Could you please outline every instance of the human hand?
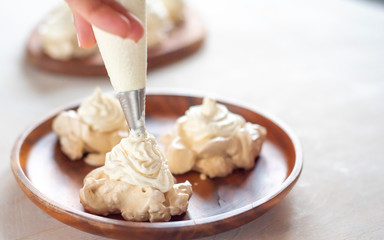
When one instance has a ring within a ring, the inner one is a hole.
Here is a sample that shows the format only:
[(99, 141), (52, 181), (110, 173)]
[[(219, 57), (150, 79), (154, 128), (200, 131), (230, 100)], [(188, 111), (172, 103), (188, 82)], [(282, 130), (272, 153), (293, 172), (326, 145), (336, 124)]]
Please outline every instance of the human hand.
[(121, 5), (113, 0), (66, 0), (72, 11), (74, 16), (74, 23), (77, 31), (77, 35), (80, 47), (89, 48), (93, 46), (96, 42), (93, 31), (92, 26), (93, 25), (105, 31), (119, 36), (123, 38), (130, 38), (136, 42), (140, 40), (144, 33), (144, 29), (139, 19), (130, 13)]

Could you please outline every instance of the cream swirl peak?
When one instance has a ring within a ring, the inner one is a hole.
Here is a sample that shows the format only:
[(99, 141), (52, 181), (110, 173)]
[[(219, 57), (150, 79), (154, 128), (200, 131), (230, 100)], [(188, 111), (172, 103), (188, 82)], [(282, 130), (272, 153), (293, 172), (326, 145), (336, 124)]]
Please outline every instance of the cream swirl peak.
[(105, 154), (110, 151), (114, 146), (120, 142), (122, 138), (128, 136), (128, 126), (125, 122), (121, 107), (117, 99), (101, 93), (100, 89), (96, 89), (91, 97), (86, 98), (82, 103), (78, 111), (71, 110), (62, 112), (55, 117), (52, 126), (53, 130), (58, 136), (60, 140), (60, 145), (63, 152), (72, 160), (78, 160), (84, 157), (84, 161), (89, 165), (100, 166), (104, 164), (105, 158)]
[(119, 102), (116, 98), (111, 97), (107, 95), (103, 95), (98, 87), (91, 96), (84, 100), (78, 110), (78, 114), (81, 120), (91, 127), (94, 130), (101, 132), (108, 132), (116, 130), (121, 128), (126, 125), (124, 115)]
[(118, 145), (113, 148), (111, 152), (107, 153), (105, 164), (105, 172), (111, 179), (123, 181), (133, 185), (145, 187), (146, 186), (150, 186), (160, 190), (162, 192), (167, 192), (174, 184), (174, 179), (168, 167), (166, 158), (160, 149), (152, 135), (148, 133), (140, 133), (131, 131), (128, 137), (123, 139)]
[(187, 138), (187, 139), (192, 140), (191, 144), (196, 143), (202, 142), (219, 136), (224, 137), (228, 137), (234, 134), (241, 127), (245, 124), (245, 120), (239, 115), (231, 113), (224, 105), (218, 104), (216, 102), (213, 98), (205, 97), (202, 105), (192, 107), (186, 111), (186, 115), (182, 117), (178, 120), (182, 129), (178, 129), (183, 131)]

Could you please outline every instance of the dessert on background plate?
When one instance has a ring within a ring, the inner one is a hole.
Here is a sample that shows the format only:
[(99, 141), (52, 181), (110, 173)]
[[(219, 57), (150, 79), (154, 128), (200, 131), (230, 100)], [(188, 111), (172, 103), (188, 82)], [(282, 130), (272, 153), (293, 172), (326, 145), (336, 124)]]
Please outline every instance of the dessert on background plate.
[[(71, 59), (77, 59), (89, 57), (97, 52), (97, 46), (85, 49), (78, 46), (77, 35), (73, 20), (72, 12), (66, 3), (64, 3), (54, 9), (46, 16), (38, 30), (42, 38), (42, 48), (45, 54), (46, 54), (53, 59), (64, 61)], [(147, 46), (149, 50), (154, 49), (166, 40), (167, 36), (173, 29), (183, 22), (184, 18), (184, 4), (182, 0), (146, 0), (147, 16)]]
[(202, 105), (190, 107), (183, 116), (178, 119), (173, 132), (164, 135), (159, 139), (165, 144), (165, 153), (168, 159), (168, 164), (170, 169), (173, 174), (182, 174), (192, 170), (202, 173), (203, 180), (207, 176), (211, 178), (218, 177), (224, 177), (232, 173), (233, 170), (239, 168), (249, 169), (255, 166), (255, 159), (260, 153), (263, 143), (266, 138), (266, 129), (259, 125), (246, 122), (242, 116), (230, 112), (225, 105), (218, 104), (213, 98), (205, 97)]
[(74, 58), (84, 58), (94, 54), (97, 50), (96, 46), (87, 49), (79, 47), (78, 43), (76, 30), (73, 21), (73, 17), (72, 13), (70, 9), (66, 3), (62, 3), (62, 4), (51, 11), (45, 18), (40, 26), (39, 25), (38, 31), (42, 38), (42, 48), (45, 54), (46, 54), (53, 59), (64, 61)]
[(103, 215), (116, 214), (120, 213), (125, 220), (134, 221), (148, 221), (152, 222), (169, 221), (171, 216), (183, 214), (187, 209), (192, 192), (191, 184), (187, 181), (183, 183), (175, 184), (174, 179), (168, 168), (166, 159), (152, 135), (146, 132), (144, 134), (131, 131), (128, 137), (124, 139), (116, 146), (106, 156), (105, 166), (95, 169), (86, 176), (84, 180), (84, 185), (80, 192), (80, 200), (85, 209), (94, 214)]
[(184, 9), (185, 5), (184, 4), (184, 0), (162, 0), (163, 3), (167, 9), (170, 18), (175, 25), (181, 24), (184, 20), (185, 18), (184, 13)]
[[(32, 32), (28, 40), (26, 50), (26, 59), (32, 65), (42, 70), (59, 74), (79, 76), (106, 76), (107, 72), (101, 55), (97, 47), (90, 49), (81, 49), (78, 45), (72, 14), (68, 6), (65, 3), (52, 10)], [(185, 4), (183, 0), (148, 0), (146, 2), (147, 38), (148, 57), (147, 61), (149, 70), (167, 65), (187, 57), (199, 50), (203, 43), (206, 35), (203, 21), (197, 12), (192, 8)]]
[(128, 136), (128, 126), (125, 120), (124, 115), (119, 102), (116, 98), (103, 94), (98, 87), (92, 95), (84, 100), (76, 111), (72, 110), (61, 112), (54, 120), (52, 126), (54, 132), (58, 135), (61, 149), (68, 158), (72, 160), (80, 160), (85, 154), (84, 161), (88, 164), (94, 166), (103, 166), (105, 159), (105, 154), (110, 151), (113, 147), (119, 143), (122, 138)]

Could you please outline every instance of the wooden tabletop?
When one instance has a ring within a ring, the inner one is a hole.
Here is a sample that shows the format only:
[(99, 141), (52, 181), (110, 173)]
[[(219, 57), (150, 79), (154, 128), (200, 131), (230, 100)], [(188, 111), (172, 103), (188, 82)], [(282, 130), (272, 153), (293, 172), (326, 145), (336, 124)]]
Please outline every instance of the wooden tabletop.
[[(194, 0), (188, 2), (202, 14), (207, 26), (207, 40), (200, 52), (176, 64), (151, 72), (148, 78), (148, 88), (184, 88), (238, 100), (262, 109), (278, 117), (291, 127), (301, 140), (304, 152), (304, 169), (296, 186), (281, 203), (261, 217), (246, 225), (203, 240), (224, 239), (380, 239), (384, 238), (384, 108), (384, 2), (380, 0), (324, 0), (260, 1)], [(52, 110), (90, 94), (97, 85), (107, 92), (112, 89), (107, 78), (77, 78), (50, 74), (38, 71), (24, 63), (25, 43), (36, 24), (56, 3), (48, 0), (3, 2), (0, 12), (0, 27), (3, 31), (0, 46), (0, 107), (2, 111), (0, 136), (0, 174), (2, 181), (0, 185), (0, 239), (104, 239), (72, 228), (50, 217), (33, 204), (18, 187), (10, 169), (10, 153), (12, 145), (20, 133), (34, 122)]]

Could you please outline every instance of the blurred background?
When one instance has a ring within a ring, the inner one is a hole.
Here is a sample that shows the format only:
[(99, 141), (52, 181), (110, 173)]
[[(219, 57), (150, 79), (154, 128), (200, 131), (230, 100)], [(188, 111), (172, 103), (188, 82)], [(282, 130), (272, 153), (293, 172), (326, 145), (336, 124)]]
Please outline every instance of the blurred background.
[[(192, 0), (185, 2), (200, 14), (205, 24), (207, 35), (203, 47), (195, 54), (178, 62), (149, 72), (147, 86), (150, 91), (159, 88), (186, 89), (238, 100), (277, 116), (291, 127), (302, 142), (305, 160), (303, 173), (293, 191), (277, 206), (260, 218), (240, 228), (218, 235), (217, 239), (383, 239), (384, 205), (383, 178), (381, 174), (384, 169), (384, 0), (318, 0), (314, 1), (294, 0), (289, 1), (275, 0)], [(105, 91), (113, 91), (107, 77), (77, 77), (60, 75), (44, 72), (31, 66), (25, 62), (26, 43), (32, 31), (47, 13), (61, 1), (48, 0), (5, 1), (0, 8), (0, 27), (2, 31), (0, 43), (0, 107), (2, 111), (0, 123), (0, 175), (2, 179), (0, 207), (0, 229), (3, 239), (48, 239), (53, 236), (57, 239), (102, 239), (71, 228), (50, 217), (33, 205), (17, 186), (9, 167), (9, 156), (13, 143), (22, 131), (52, 110), (90, 95), (97, 85)]]

